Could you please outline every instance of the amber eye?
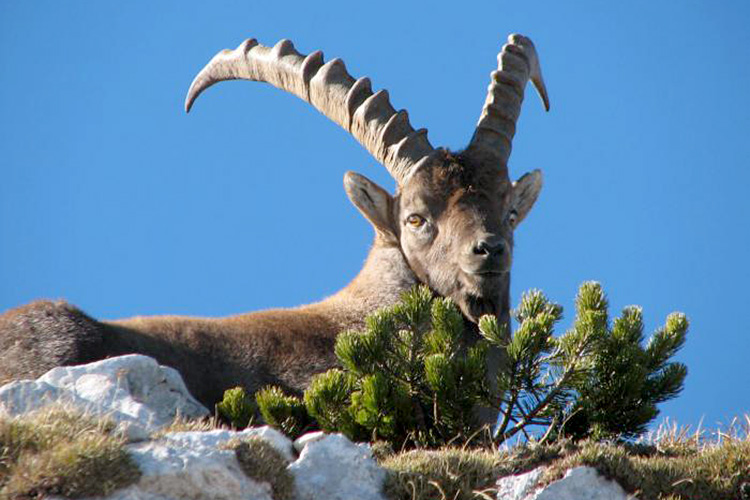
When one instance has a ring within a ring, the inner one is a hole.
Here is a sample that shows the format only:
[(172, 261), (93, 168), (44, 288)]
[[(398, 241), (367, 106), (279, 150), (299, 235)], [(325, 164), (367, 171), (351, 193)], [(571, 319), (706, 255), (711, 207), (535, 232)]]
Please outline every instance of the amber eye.
[(416, 214), (411, 214), (406, 220), (407, 224), (414, 228), (418, 228), (422, 226), (423, 226), (426, 221), (424, 218)]

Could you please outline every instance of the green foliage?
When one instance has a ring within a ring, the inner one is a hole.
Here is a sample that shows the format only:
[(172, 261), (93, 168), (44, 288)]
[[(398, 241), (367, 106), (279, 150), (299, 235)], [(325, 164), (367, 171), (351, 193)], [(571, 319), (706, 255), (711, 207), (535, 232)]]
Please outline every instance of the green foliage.
[(238, 386), (234, 388), (226, 390), (224, 393), (223, 400), (216, 405), (219, 414), (231, 422), (232, 426), (239, 429), (247, 427), (250, 423), (255, 415), (256, 407), (251, 397), (248, 396), (243, 388)]
[(312, 422), (307, 412), (303, 401), (297, 397), (285, 395), (282, 390), (276, 387), (267, 387), (256, 393), (256, 401), (261, 414), (264, 420), (267, 424), (280, 430), (289, 436), (295, 439), (305, 432)]
[(642, 311), (639, 307), (629, 306), (610, 325), (607, 298), (599, 283), (587, 282), (580, 287), (576, 300), (576, 316), (570, 329), (559, 337), (553, 337), (554, 326), (562, 318), (562, 309), (557, 305), (551, 304), (539, 290), (526, 293), (514, 315), (520, 325), (509, 342), (503, 343), (499, 327), (492, 317), (480, 322), (481, 331), (489, 343), (497, 347), (507, 346), (508, 368), (498, 374), (501, 420), (497, 433), (498, 440), (505, 440), (530, 425), (545, 426), (549, 436), (565, 435), (576, 438), (631, 438), (643, 433), (649, 423), (658, 415), (657, 404), (676, 396), (682, 389), (686, 373), (685, 365), (668, 361), (684, 345), (688, 324), (686, 317), (680, 313), (671, 313), (665, 326), (657, 331), (646, 346), (641, 346), (644, 340)]
[(330, 432), (341, 432), (355, 439), (363, 439), (362, 429), (358, 426), (351, 408), (351, 398), (356, 386), (357, 378), (351, 373), (334, 369), (314, 377), (304, 395), (305, 406), (309, 414), (316, 419), (321, 429)]
[[(304, 396), (304, 414), (301, 400), (283, 395), (277, 388), (260, 392), (258, 402), (266, 422), (293, 434), (310, 425), (311, 416), (324, 431), (342, 432), (354, 440), (384, 440), (399, 448), (406, 446), (428, 447), (469, 440), (481, 430), (476, 410), (484, 406), (499, 411), (499, 424), (493, 437), (498, 444), (521, 433), (546, 440), (557, 437), (632, 437), (642, 433), (658, 412), (656, 405), (680, 393), (686, 373), (684, 365), (669, 361), (684, 343), (688, 324), (684, 314), (672, 314), (644, 348), (641, 309), (629, 306), (610, 326), (606, 296), (598, 283), (588, 282), (581, 285), (576, 301), (576, 315), (571, 329), (557, 337), (553, 331), (562, 318), (562, 308), (536, 289), (524, 294), (513, 315), (519, 325), (513, 334), (493, 316), (483, 316), (478, 323), (479, 340), (467, 345), (474, 332), (466, 332), (464, 318), (450, 299), (432, 297), (428, 287), (420, 286), (404, 294), (401, 302), (367, 317), (364, 331), (346, 331), (339, 336), (334, 349), (342, 367), (314, 376)], [(498, 373), (487, 373), (487, 357), (490, 350), (501, 353), (504, 361)]]
[(343, 332), (337, 339), (335, 352), (344, 370), (334, 369), (314, 377), (304, 396), (305, 408), (323, 430), (344, 433), (355, 440), (385, 440), (400, 447), (406, 443), (421, 445), (437, 445), (459, 436), (466, 438), (479, 427), (472, 411), (487, 393), (484, 383), (486, 346), (482, 344), (466, 349), (463, 340), (463, 316), (449, 299), (433, 299), (428, 287), (418, 287), (404, 294), (401, 303), (377, 312), (367, 318), (364, 332)]
[[(596, 345), (585, 358), (585, 376), (575, 381), (573, 387), (578, 396), (566, 413), (562, 433), (578, 438), (589, 436), (596, 438), (634, 437), (644, 432), (649, 424), (658, 414), (657, 404), (675, 397), (681, 392), (687, 372), (686, 365), (669, 361), (684, 344), (689, 323), (683, 313), (673, 313), (668, 316), (665, 326), (655, 332), (644, 348), (643, 315), (640, 307), (632, 306), (624, 308), (620, 317), (615, 319), (610, 328), (606, 316), (606, 299), (600, 285), (596, 283), (587, 283), (582, 286), (576, 303), (577, 315), (573, 329), (591, 328)], [(593, 315), (600, 318), (595, 322), (588, 321)], [(604, 306), (595, 308), (594, 301)]]
[(530, 425), (542, 425), (554, 427), (555, 418), (571, 397), (571, 384), (579, 375), (582, 369), (581, 357), (591, 345), (592, 337), (588, 331), (571, 332), (557, 339), (553, 337), (554, 327), (562, 318), (562, 307), (552, 303), (537, 289), (524, 294), (519, 306), (513, 313), (520, 326), (509, 341), (494, 317), (481, 318), (480, 332), (492, 347), (506, 351), (507, 367), (497, 373), (497, 399), (500, 412), (500, 422), (495, 435), (499, 442), (510, 438)]
[[(390, 319), (383, 320), (391, 329), (380, 344), (381, 350), (372, 354), (373, 368), (368, 375), (377, 377), (388, 390), (388, 397), (369, 405), (358, 405), (359, 410), (373, 415), (379, 413), (380, 420), (387, 422), (387, 426), (373, 427), (370, 421), (359, 419), (360, 423), (381, 439), (388, 439), (398, 444), (408, 441), (421, 445), (436, 445), (454, 439), (466, 439), (479, 427), (473, 411), (476, 406), (482, 404), (487, 393), (485, 385), (485, 348), (483, 344), (467, 349), (464, 343), (463, 317), (450, 299), (433, 298), (427, 287), (419, 287), (404, 295), (401, 302), (392, 308), (384, 310), (381, 314)], [(368, 393), (366, 385), (362, 384), (362, 393)], [(369, 329), (362, 334), (368, 336)]]

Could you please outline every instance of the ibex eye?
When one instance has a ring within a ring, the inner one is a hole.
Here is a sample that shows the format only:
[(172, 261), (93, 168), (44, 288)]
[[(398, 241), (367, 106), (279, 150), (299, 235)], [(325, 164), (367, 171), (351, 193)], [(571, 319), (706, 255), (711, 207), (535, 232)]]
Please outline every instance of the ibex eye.
[(406, 220), (409, 225), (415, 228), (421, 227), (426, 221), (424, 218), (416, 214), (412, 214)]

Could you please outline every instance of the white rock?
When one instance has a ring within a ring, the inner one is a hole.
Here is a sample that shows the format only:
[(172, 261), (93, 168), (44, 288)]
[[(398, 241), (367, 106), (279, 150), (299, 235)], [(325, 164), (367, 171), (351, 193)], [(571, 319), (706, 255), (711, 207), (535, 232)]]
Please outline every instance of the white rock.
[(524, 474), (502, 478), (497, 483), (497, 500), (635, 500), (634, 496), (629, 496), (618, 484), (603, 477), (594, 469), (590, 467), (577, 467), (568, 471), (563, 478), (537, 490), (535, 486), (544, 468), (539, 468)]
[(60, 404), (98, 415), (106, 415), (113, 419), (132, 441), (145, 439), (149, 433), (171, 423), (178, 414), (189, 419), (209, 415), (209, 411), (190, 395), (182, 379), (176, 370), (159, 364), (152, 358), (141, 355), (125, 355), (84, 365), (54, 368), (36, 380), (15, 381), (0, 387), (0, 412), (12, 416), (22, 415), (52, 404)]
[(298, 500), (385, 500), (382, 490), (386, 473), (374, 460), (369, 446), (365, 444), (354, 444), (341, 434), (333, 434), (306, 444), (298, 460), (288, 467), (295, 477)]
[(280, 432), (268, 426), (264, 426), (260, 427), (255, 427), (246, 429), (239, 433), (239, 437), (246, 438), (252, 436), (258, 437), (263, 439), (273, 446), (276, 450), (280, 452), (284, 458), (290, 462), (294, 461), (296, 457), (294, 450), (292, 441)]
[(590, 467), (577, 467), (568, 471), (563, 478), (549, 485), (534, 496), (531, 500), (620, 500), (635, 499), (625, 492), (620, 485), (603, 477), (594, 469)]
[(497, 500), (520, 500), (528, 498), (537, 488), (538, 481), (544, 470), (544, 467), (540, 467), (529, 472), (513, 476), (504, 477), (498, 480), (496, 485), (497, 491)]
[[(128, 450), (144, 474), (137, 484), (115, 492), (106, 500), (171, 500), (207, 498), (216, 499), (272, 500), (272, 490), (269, 483), (255, 481), (246, 476), (236, 459), (234, 451), (224, 447), (230, 440), (255, 435), (267, 440), (275, 448), (283, 442), (262, 428), (239, 432), (224, 430), (170, 433), (158, 440), (129, 445)], [(287, 438), (283, 451), (290, 455), (292, 444)]]
[(294, 447), (298, 453), (301, 453), (307, 444), (323, 439), (327, 434), (323, 431), (316, 431), (304, 434), (294, 441)]

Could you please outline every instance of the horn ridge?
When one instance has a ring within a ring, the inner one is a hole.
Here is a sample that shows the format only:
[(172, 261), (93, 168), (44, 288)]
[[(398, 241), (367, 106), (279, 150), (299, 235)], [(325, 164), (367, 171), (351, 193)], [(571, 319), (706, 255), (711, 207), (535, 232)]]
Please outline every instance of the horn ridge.
[(346, 106), (348, 118), (347, 129), (350, 133), (352, 129), (352, 121), (355, 111), (373, 94), (369, 77), (360, 77), (350, 88), (346, 98)]
[(549, 111), (549, 102), (541, 71), (538, 56), (533, 43), (530, 39), (521, 35), (511, 34), (498, 55), (498, 69), (492, 72), (486, 99), (473, 136), (466, 151), (467, 155), (473, 156), (481, 161), (487, 161), (500, 169), (507, 177), (507, 162), (511, 152), (513, 138), (515, 134), (517, 121), (520, 115), (526, 83), (531, 80), (542, 99), (545, 109)]
[(235, 79), (265, 82), (297, 96), (311, 104), (323, 114), (346, 130), (379, 161), (383, 164), (400, 185), (406, 177), (410, 169), (425, 157), (435, 151), (427, 139), (425, 131), (414, 131), (405, 112), (396, 112), (390, 102), (388, 92), (383, 90), (373, 93), (369, 78), (355, 79), (349, 74), (343, 61), (337, 58), (324, 63), (322, 52), (318, 51), (305, 55), (299, 53), (290, 40), (282, 39), (272, 47), (263, 46), (254, 39), (248, 39), (234, 50), (226, 50), (219, 53), (198, 73), (188, 91), (185, 102), (185, 109), (189, 112), (198, 96), (209, 87), (221, 81)]
[(301, 66), (301, 74), (305, 91), (304, 101), (310, 102), (310, 82), (313, 77), (320, 69), (324, 63), (323, 52), (318, 50), (305, 57)]

